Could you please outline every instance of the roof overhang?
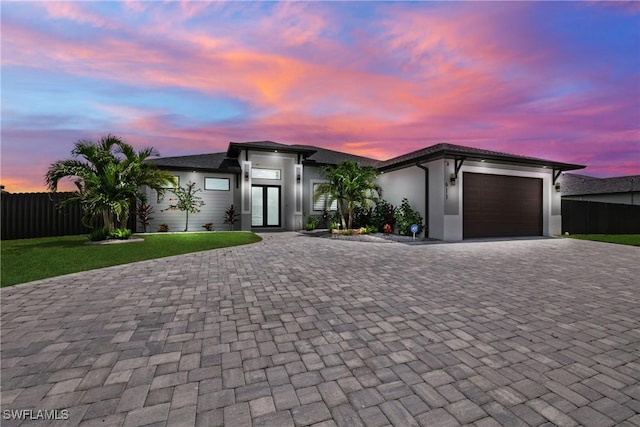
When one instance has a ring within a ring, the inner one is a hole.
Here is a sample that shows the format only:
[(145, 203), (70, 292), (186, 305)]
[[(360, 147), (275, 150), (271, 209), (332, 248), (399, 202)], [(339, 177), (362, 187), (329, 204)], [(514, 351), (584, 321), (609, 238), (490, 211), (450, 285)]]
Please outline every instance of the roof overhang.
[(293, 147), (282, 144), (272, 145), (258, 142), (254, 143), (250, 142), (230, 142), (227, 152), (227, 157), (232, 158), (237, 158), (242, 150), (269, 152), (279, 152), (286, 153), (301, 154), (304, 158), (308, 157), (317, 152), (317, 150), (297, 147)]
[(487, 153), (474, 153), (460, 150), (450, 149), (443, 149), (417, 157), (390, 164), (384, 165), (377, 169), (381, 172), (391, 171), (408, 167), (434, 160), (447, 158), (459, 161), (473, 161), (497, 163), (502, 164), (535, 167), (540, 167), (562, 172), (565, 171), (582, 169), (587, 166), (526, 157)]

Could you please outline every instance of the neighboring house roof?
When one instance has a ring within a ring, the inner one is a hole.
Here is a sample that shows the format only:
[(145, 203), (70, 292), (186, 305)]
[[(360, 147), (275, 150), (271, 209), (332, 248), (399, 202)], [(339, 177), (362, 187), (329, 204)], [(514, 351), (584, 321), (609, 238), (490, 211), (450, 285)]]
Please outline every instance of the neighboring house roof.
[(608, 194), (617, 193), (640, 192), (640, 175), (627, 176), (607, 178), (600, 178), (583, 175), (566, 173), (562, 177), (561, 196), (570, 196), (596, 194)]
[(489, 160), (497, 162), (535, 166), (545, 166), (560, 170), (572, 170), (584, 168), (586, 166), (558, 162), (532, 157), (517, 155), (501, 152), (457, 145), (448, 143), (440, 143), (429, 147), (399, 156), (393, 158), (383, 162), (378, 168), (382, 171), (396, 169), (421, 162), (445, 157), (457, 159)]
[(417, 163), (440, 158), (471, 159), (479, 160), (484, 159), (496, 162), (534, 166), (545, 166), (558, 170), (572, 170), (584, 168), (586, 166), (558, 162), (542, 159), (445, 143), (438, 144), (384, 161), (322, 148), (304, 145), (290, 145), (269, 141), (255, 141), (253, 142), (230, 142), (227, 152), (154, 159), (148, 160), (160, 167), (187, 170), (213, 170), (223, 172), (239, 173), (241, 171), (237, 158), (243, 149), (263, 151), (278, 151), (300, 154), (305, 165), (314, 165), (318, 166), (334, 164), (349, 160), (354, 161), (362, 165), (371, 166), (383, 171), (403, 168)]

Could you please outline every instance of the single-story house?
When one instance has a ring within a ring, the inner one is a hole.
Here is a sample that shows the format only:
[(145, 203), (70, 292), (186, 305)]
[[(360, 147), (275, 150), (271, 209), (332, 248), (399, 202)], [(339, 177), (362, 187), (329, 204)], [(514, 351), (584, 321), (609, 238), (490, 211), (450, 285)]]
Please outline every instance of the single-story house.
[[(444, 143), (438, 144), (384, 161), (306, 145), (289, 145), (268, 141), (255, 142), (231, 142), (226, 152), (154, 159), (149, 160), (160, 168), (173, 172), (182, 186), (191, 181), (204, 191), (197, 194), (205, 203), (200, 213), (190, 215), (190, 230), (202, 230), (202, 224), (212, 221), (216, 230), (230, 229), (223, 222), (224, 211), (233, 203), (240, 215), (235, 230), (300, 230), (308, 216), (322, 214), (323, 201), (313, 201), (314, 187), (323, 181), (321, 167), (349, 160), (376, 168), (379, 172), (378, 183), (383, 191), (382, 197), (397, 207), (404, 197), (425, 219), (426, 237), (449, 241), (458, 241), (466, 238), (512, 236), (550, 236), (561, 234), (561, 203), (559, 179), (562, 172), (584, 168), (583, 166)], [(155, 210), (152, 231), (161, 223), (168, 224), (170, 230), (184, 230), (184, 212), (165, 210), (172, 203), (170, 191), (162, 199), (148, 189), (148, 198)]]
[(563, 200), (573, 200), (632, 205), (640, 205), (640, 175), (627, 176), (607, 178), (600, 178), (577, 174), (565, 173), (561, 179), (561, 196)]

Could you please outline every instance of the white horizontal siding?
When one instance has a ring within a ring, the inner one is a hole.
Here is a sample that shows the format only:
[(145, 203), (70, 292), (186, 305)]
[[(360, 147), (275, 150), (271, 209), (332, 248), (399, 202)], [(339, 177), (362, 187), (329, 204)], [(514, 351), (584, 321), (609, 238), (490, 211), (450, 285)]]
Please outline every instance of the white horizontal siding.
[[(203, 189), (195, 194), (202, 199), (204, 205), (199, 208), (200, 212), (189, 214), (189, 220), (188, 231), (205, 231), (203, 224), (212, 222), (215, 230), (221, 231), (230, 229), (229, 225), (224, 223), (224, 214), (228, 207), (233, 204), (235, 187), (235, 177), (231, 174), (220, 174), (193, 172), (172, 172), (175, 176), (179, 176), (181, 186), (185, 187), (189, 181), (196, 183), (196, 188)], [(160, 224), (167, 224), (170, 231), (183, 231), (185, 227), (186, 212), (177, 210), (169, 210), (169, 206), (176, 203), (176, 196), (171, 190), (166, 191), (163, 200), (158, 203), (156, 191), (147, 190), (149, 202), (155, 211), (150, 215), (153, 219), (147, 231), (156, 232)], [(230, 191), (204, 190), (204, 178), (230, 178)], [(235, 229), (239, 229), (239, 223), (235, 223)], [(141, 225), (137, 229), (142, 230)]]

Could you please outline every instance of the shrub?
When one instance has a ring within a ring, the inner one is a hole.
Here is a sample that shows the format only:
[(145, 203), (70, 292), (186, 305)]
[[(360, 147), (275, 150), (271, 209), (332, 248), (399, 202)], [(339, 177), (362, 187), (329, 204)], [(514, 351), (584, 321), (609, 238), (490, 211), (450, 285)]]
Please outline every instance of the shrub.
[(224, 217), (224, 224), (229, 224), (230, 226), (231, 231), (233, 231), (234, 227), (234, 223), (237, 222), (239, 215), (238, 211), (235, 208), (233, 204), (229, 206), (225, 212)]
[(384, 224), (383, 229), (383, 233), (386, 234), (390, 234), (392, 232), (392, 228), (390, 224), (386, 223), (388, 224)]
[(318, 223), (318, 219), (315, 217), (310, 217), (312, 216), (308, 217), (307, 221), (304, 227), (306, 231), (311, 231), (315, 229)]
[(108, 229), (105, 227), (103, 228), (95, 229), (90, 232), (88, 236), (89, 240), (94, 241), (100, 241), (107, 240), (109, 237), (109, 233)]
[(160, 224), (157, 229), (158, 232), (168, 232), (169, 230), (169, 226), (166, 224)]
[(330, 226), (330, 222), (332, 217), (331, 213), (328, 210), (324, 209), (321, 214), (320, 219), (319, 226), (320, 224), (323, 228), (327, 228)]
[(395, 217), (396, 219), (396, 224), (399, 234), (404, 235), (412, 235), (411, 230), (411, 225), (415, 224), (418, 225), (418, 230), (417, 234), (421, 232), (423, 228), (423, 219), (420, 214), (416, 211), (412, 209), (407, 199), (404, 197), (400, 206), (396, 211)]
[(355, 229), (361, 228), (371, 223), (371, 220), (373, 209), (372, 207), (359, 205), (354, 208), (353, 213), (353, 219), (352, 228)]
[(395, 217), (396, 208), (388, 202), (382, 199), (381, 199), (376, 202), (375, 210), (374, 208), (371, 218), (371, 224), (377, 227), (378, 232), (384, 232), (384, 226), (389, 225), (392, 231), (394, 227), (396, 222)]
[(147, 233), (147, 228), (150, 224), (153, 219), (151, 215), (154, 211), (153, 207), (147, 203), (147, 198), (145, 194), (141, 193), (139, 196), (141, 202), (138, 206), (136, 212), (140, 223), (143, 227), (143, 232)]
[(126, 240), (130, 238), (132, 234), (132, 230), (128, 229), (115, 229), (109, 236), (110, 239), (125, 240)]
[(329, 230), (333, 232), (333, 230), (335, 230), (339, 229), (340, 225), (340, 223), (336, 221), (332, 221), (329, 226)]
[(214, 227), (212, 222), (211, 222), (204, 224), (202, 227), (206, 229), (208, 231), (213, 231)]

